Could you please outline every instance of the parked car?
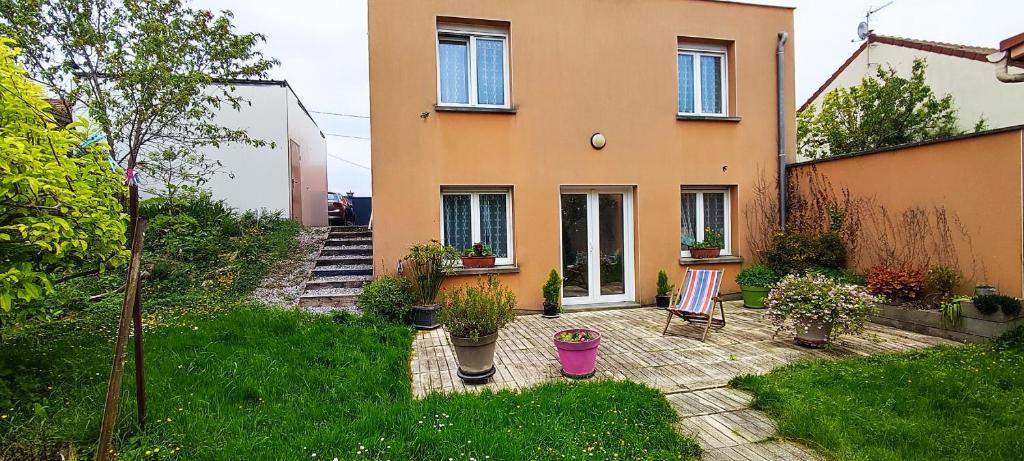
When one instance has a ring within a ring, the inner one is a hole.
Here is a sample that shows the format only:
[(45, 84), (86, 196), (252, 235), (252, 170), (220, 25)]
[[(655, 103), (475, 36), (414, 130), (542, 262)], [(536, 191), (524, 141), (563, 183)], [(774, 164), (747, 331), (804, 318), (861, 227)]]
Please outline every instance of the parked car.
[(351, 225), (354, 221), (354, 212), (352, 202), (349, 197), (335, 192), (327, 192), (327, 205), (329, 225)]
[(327, 206), (328, 212), (334, 211), (339, 209), (341, 202), (342, 195), (338, 193), (334, 192), (327, 192)]

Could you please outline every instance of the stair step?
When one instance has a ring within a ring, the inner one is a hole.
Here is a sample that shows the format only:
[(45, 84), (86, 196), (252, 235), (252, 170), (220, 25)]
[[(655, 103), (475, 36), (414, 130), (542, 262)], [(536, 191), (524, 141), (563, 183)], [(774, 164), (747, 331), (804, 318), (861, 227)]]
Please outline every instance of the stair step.
[(368, 238), (357, 238), (335, 239), (330, 239), (325, 241), (325, 246), (357, 246), (369, 248), (372, 248), (372, 239)]
[(345, 246), (325, 247), (321, 250), (320, 255), (325, 256), (356, 255), (372, 257), (372, 246), (367, 245), (365, 246)]
[(369, 255), (321, 255), (316, 261), (315, 265), (318, 267), (324, 266), (345, 265), (372, 265), (374, 259)]
[(308, 290), (313, 290), (325, 288), (359, 288), (373, 280), (373, 277), (368, 275), (356, 275), (352, 276), (339, 276), (317, 277), (308, 281), (304, 287)]
[(332, 276), (357, 275), (372, 275), (373, 270), (373, 266), (369, 264), (360, 264), (358, 265), (332, 265), (315, 267), (312, 272), (315, 277)]
[(323, 288), (319, 289), (308, 290), (301, 295), (299, 299), (299, 305), (304, 307), (310, 306), (350, 307), (355, 305), (358, 295), (362, 292), (362, 288)]
[(336, 239), (359, 238), (372, 238), (372, 231), (331, 231), (328, 235), (328, 239)]
[(370, 229), (366, 226), (352, 225), (341, 225), (339, 226), (330, 226), (330, 231), (334, 232), (335, 231), (366, 231)]

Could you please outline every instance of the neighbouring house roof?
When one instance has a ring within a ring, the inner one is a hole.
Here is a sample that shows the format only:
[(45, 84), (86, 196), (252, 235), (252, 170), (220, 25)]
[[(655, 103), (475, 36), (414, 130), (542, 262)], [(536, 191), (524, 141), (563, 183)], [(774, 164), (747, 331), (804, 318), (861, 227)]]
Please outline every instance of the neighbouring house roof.
[(297, 103), (302, 110), (318, 129), (322, 138), (326, 137), (316, 121), (302, 102), (295, 91), (286, 80), (256, 79), (214, 79), (214, 83), (225, 85), (248, 85), (259, 86), (263, 85), (272, 86), (279, 86), (284, 87), (294, 95)]
[(1024, 44), (1024, 32), (1017, 35), (1006, 39), (1000, 42), (999, 47), (1000, 51), (1006, 51), (1014, 47), (1019, 45)]
[[(987, 63), (986, 56), (1000, 50), (992, 48), (955, 44), (948, 43), (872, 34), (862, 44), (801, 106), (797, 112), (803, 111), (828, 88), (849, 65), (869, 46), (874, 43), (886, 44), (972, 60)], [(1024, 42), (1024, 33), (1017, 37)]]

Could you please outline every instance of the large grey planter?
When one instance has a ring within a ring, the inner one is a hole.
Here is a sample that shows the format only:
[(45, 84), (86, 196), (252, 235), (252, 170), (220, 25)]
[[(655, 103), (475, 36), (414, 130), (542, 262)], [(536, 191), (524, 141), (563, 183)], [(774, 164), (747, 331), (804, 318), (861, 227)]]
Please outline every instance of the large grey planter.
[(879, 304), (879, 313), (868, 318), (871, 322), (910, 331), (966, 342), (982, 342), (999, 336), (1019, 326), (1024, 325), (1024, 314), (1011, 317), (999, 312), (988, 315), (983, 314), (976, 309), (971, 301), (961, 303), (961, 318), (957, 324), (943, 319), (941, 312), (934, 310), (923, 310), (885, 304)]
[(494, 356), (498, 332), (475, 339), (451, 336), (451, 341), (453, 345), (458, 362), (458, 376), (468, 384), (483, 384), (495, 373)]

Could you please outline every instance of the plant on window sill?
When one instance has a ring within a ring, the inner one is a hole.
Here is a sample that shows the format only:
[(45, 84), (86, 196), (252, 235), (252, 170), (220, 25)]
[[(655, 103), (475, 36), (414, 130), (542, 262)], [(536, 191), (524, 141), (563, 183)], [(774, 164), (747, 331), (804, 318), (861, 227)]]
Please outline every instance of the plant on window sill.
[(709, 227), (705, 227), (703, 240), (694, 242), (689, 245), (691, 257), (697, 259), (702, 259), (715, 258), (719, 257), (724, 243), (722, 235)]
[(461, 257), (463, 268), (489, 268), (494, 267), (496, 258), (491, 248), (482, 242), (476, 242), (469, 248), (464, 251)]

